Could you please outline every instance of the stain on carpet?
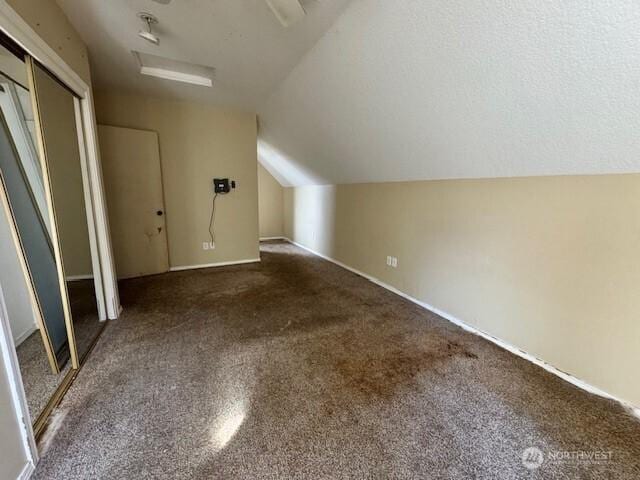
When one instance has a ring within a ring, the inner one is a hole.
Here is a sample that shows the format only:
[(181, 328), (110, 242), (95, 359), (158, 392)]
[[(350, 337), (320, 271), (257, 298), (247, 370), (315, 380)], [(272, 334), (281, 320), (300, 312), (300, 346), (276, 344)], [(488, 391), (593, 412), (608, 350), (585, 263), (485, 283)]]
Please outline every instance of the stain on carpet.
[(416, 385), (416, 376), (433, 372), (439, 363), (448, 361), (456, 357), (461, 357), (469, 359), (478, 359), (477, 355), (469, 351), (459, 343), (452, 341), (447, 341), (441, 347), (432, 350), (394, 349), (390, 351), (373, 351), (340, 359), (335, 362), (335, 368), (345, 382), (338, 385), (339, 388), (347, 388), (358, 391), (367, 397), (380, 397), (391, 399), (396, 392), (409, 385)]

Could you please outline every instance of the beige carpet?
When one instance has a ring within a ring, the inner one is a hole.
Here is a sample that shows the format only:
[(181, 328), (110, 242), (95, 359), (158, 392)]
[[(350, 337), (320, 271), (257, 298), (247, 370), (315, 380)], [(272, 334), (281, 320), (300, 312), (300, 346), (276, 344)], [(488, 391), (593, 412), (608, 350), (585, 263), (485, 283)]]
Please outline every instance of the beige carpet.
[[(640, 424), (617, 405), (585, 393), (534, 366), (343, 269), (286, 244), (264, 244), (261, 264), (182, 272), (126, 281), (120, 286), (125, 315), (108, 327), (56, 415), (64, 420), (36, 471), (36, 478), (60, 479), (363, 478), (509, 479), (514, 478), (640, 478)], [(539, 448), (543, 458), (535, 450), (522, 461), (525, 448)]]
[[(55, 375), (51, 369), (40, 332), (39, 329), (26, 339), (16, 348), (18, 360), (28, 405), (32, 421), (36, 420), (47, 404), (71, 367), (70, 359), (62, 366), (61, 373)], [(69, 282), (68, 286), (70, 303), (74, 324), (74, 331), (80, 357), (86, 352), (102, 327), (102, 323), (98, 321), (98, 316), (94, 290), (93, 280), (84, 280), (80, 281)]]
[(51, 369), (40, 332), (36, 330), (16, 348), (19, 365), (31, 418), (34, 422), (43, 410), (71, 367), (71, 362), (67, 361), (60, 374), (54, 374)]

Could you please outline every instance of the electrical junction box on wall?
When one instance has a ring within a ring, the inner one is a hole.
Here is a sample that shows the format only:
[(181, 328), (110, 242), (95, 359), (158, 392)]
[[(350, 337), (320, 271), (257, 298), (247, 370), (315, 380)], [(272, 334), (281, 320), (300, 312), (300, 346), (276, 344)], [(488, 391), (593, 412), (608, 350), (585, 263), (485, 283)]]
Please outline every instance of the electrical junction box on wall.
[(214, 192), (224, 194), (229, 193), (231, 189), (236, 189), (236, 183), (233, 179), (231, 182), (228, 178), (219, 179), (215, 177), (214, 181)]
[(214, 178), (214, 192), (217, 193), (229, 193), (230, 191), (229, 178), (221, 179), (216, 178), (215, 180)]

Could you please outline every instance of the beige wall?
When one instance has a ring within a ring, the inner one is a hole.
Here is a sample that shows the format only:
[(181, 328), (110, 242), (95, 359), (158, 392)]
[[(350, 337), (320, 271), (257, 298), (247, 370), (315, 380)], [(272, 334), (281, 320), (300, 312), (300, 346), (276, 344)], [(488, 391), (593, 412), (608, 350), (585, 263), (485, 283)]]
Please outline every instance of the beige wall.
[[(637, 380), (637, 367), (640, 362), (640, 294), (640, 175), (611, 175), (436, 181), (287, 188), (285, 194), (285, 232), (289, 238), (379, 279), (424, 302), (451, 315), (621, 399), (640, 405), (640, 384)], [(397, 270), (386, 266), (386, 255), (399, 257)]]
[(7, 2), (35, 31), (87, 84), (91, 84), (90, 72), (87, 49), (82, 40), (69, 21), (64, 13), (58, 6), (54, 0), (7, 0)]
[[(221, 262), (258, 259), (258, 198), (257, 175), (257, 126), (255, 114), (218, 108), (198, 103), (178, 102), (125, 94), (96, 92), (96, 106), (98, 122), (102, 124), (154, 131), (158, 132), (165, 199), (170, 266), (175, 267), (193, 266)], [(227, 177), (237, 181), (237, 188), (228, 195), (219, 196), (216, 202), (216, 249), (204, 251), (201, 244), (210, 240), (208, 230), (213, 192), (212, 182), (214, 177)]]
[(283, 204), (284, 194), (284, 190), (282, 186), (261, 164), (258, 164), (258, 187), (259, 209), (259, 233), (261, 238), (280, 237), (284, 236), (284, 208)]

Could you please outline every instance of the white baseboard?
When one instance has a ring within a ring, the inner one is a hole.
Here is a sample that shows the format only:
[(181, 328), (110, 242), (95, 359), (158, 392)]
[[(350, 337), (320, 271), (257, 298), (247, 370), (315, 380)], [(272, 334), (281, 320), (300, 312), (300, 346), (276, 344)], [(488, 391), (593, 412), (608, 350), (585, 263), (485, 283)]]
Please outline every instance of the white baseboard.
[(284, 238), (284, 240), (326, 260), (331, 262), (376, 284), (436, 314), (467, 331), (483, 338), (508, 351), (538, 366), (572, 384), (579, 388), (595, 395), (615, 401), (631, 412), (636, 417), (640, 418), (640, 407), (636, 406), (629, 402), (616, 397), (586, 382), (558, 369), (542, 360), (498, 338), (492, 336), (431, 305), (421, 301), (374, 277), (349, 266), (339, 261), (318, 252), (288, 238)]
[(34, 325), (28, 330), (27, 330), (14, 339), (14, 343), (16, 347), (17, 347), (36, 331), (38, 331), (38, 326)]
[(260, 258), (256, 258), (254, 259), (248, 259), (233, 261), (221, 262), (206, 264), (183, 266), (172, 267), (168, 270), (173, 272), (178, 271), (218, 267), (236, 265), (252, 263), (261, 262)]
[(283, 240), (288, 241), (288, 239), (286, 237), (282, 236), (276, 236), (274, 237), (261, 237), (260, 236), (259, 241), (268, 241), (279, 240)]
[(65, 281), (76, 281), (93, 279), (94, 278), (92, 274), (88, 274), (84, 275), (67, 276)]
[(17, 480), (27, 480), (31, 477), (35, 470), (35, 468), (34, 464), (30, 461), (25, 466), (17, 478)]

